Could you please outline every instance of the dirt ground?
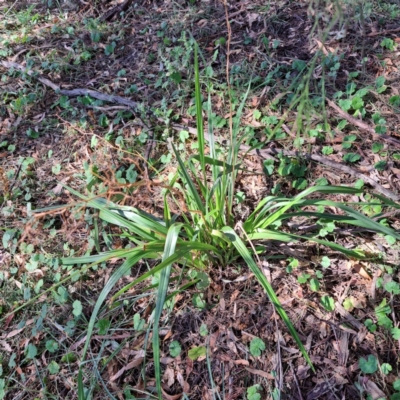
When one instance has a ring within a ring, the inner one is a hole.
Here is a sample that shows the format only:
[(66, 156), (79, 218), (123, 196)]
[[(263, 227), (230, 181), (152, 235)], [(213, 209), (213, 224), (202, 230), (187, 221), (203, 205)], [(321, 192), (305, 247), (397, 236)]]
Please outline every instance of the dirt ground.
[[(33, 219), (29, 210), (77, 201), (59, 184), (66, 184), (81, 192), (92, 187), (106, 187), (110, 196), (121, 191), (121, 184), (137, 182), (124, 202), (156, 215), (163, 214), (162, 181), (176, 167), (169, 157), (168, 136), (179, 142), (179, 132), (174, 126), (187, 127), (190, 136), (182, 142), (190, 154), (195, 137), (188, 128), (196, 125), (194, 106), (193, 39), (200, 45), (202, 75), (208, 74), (217, 134), (226, 139), (230, 107), (225, 65), (229, 56), (231, 94), (235, 103), (250, 88), (242, 123), (250, 134), (247, 146), (265, 141), (265, 126), (254, 112), (286, 119), (279, 132), (263, 148), (319, 156), (320, 160), (302, 157), (307, 184), (314, 184), (324, 177), (331, 185), (354, 185), (360, 178), (366, 182), (366, 201), (376, 193), (398, 200), (400, 173), (399, 91), (400, 87), (400, 17), (395, 13), (399, 2), (343, 3), (340, 14), (330, 1), (231, 1), (225, 6), (221, 1), (45, 1), (0, 1), (0, 98), (0, 234), (3, 246), (0, 250), (0, 363), (0, 379), (6, 380), (4, 399), (78, 399), (76, 379), (86, 329), (96, 297), (116, 266), (111, 263), (66, 286), (71, 300), (59, 301), (60, 291), (49, 292), (21, 312), (12, 311), (31, 299), (40, 279), (44, 290), (70, 273), (55, 262), (58, 257), (84, 254), (94, 248), (93, 232), (94, 216), (70, 208)], [(316, 370), (312, 372), (259, 284), (244, 265), (209, 271), (209, 286), (203, 290), (190, 289), (177, 295), (173, 312), (163, 316), (161, 357), (164, 399), (321, 399), (398, 398), (392, 384), (399, 378), (399, 342), (382, 327), (368, 329), (367, 319), (379, 324), (379, 307), (386, 298), (394, 328), (400, 323), (399, 295), (377, 288), (377, 281), (398, 281), (398, 248), (366, 230), (356, 237), (347, 227), (339, 227), (334, 233), (336, 242), (351, 249), (358, 247), (371, 254), (371, 259), (361, 262), (347, 259), (320, 246), (265, 243), (268, 256), (263, 261), (263, 270), (293, 322)], [(144, 328), (138, 329), (133, 317), (138, 314), (146, 327), (149, 322), (154, 293), (138, 297), (145, 285), (131, 292), (112, 310), (103, 309), (101, 318), (109, 318), (113, 328), (108, 335), (94, 335), (85, 376), (93, 388), (92, 399), (154, 398), (155, 379), (150, 342)], [(248, 215), (257, 202), (279, 185), (286, 197), (298, 193), (289, 176), (262, 173), (265, 158), (254, 152), (246, 156), (247, 172), (239, 177), (238, 189), (247, 198), (236, 212)], [(339, 124), (350, 115), (338, 112), (325, 98), (340, 104), (338, 92), (349, 91), (349, 81), (361, 88), (370, 87), (369, 93), (362, 98), (365, 114), (341, 129)], [(393, 369), (369, 375), (360, 369), (360, 359), (372, 356)], [(76, 298), (84, 304), (84, 320), (75, 326), (68, 325)], [(318, 271), (324, 276), (317, 292), (301, 279)], [(342, 161), (349, 144), (361, 160), (356, 166)], [(298, 93), (299, 78), (305, 65), (311, 72), (308, 86)], [(260, 338), (266, 347), (257, 357), (249, 349), (253, 338)], [(206, 345), (209, 354), (193, 360), (188, 356), (190, 349)], [(334, 311), (326, 311), (319, 301), (323, 294), (334, 298)], [(126, 244), (114, 230), (105, 228), (116, 249)], [(148, 268), (144, 263), (121, 281), (120, 288)], [(293, 96), (308, 93), (301, 108), (291, 106)], [(171, 343), (177, 340), (182, 348), (179, 356), (171, 357)], [(86, 100), (89, 89), (103, 94), (94, 103)], [(397, 213), (387, 215), (390, 225), (399, 228)], [(29, 356), (30, 343), (41, 350), (40, 357)], [(318, 50), (327, 57), (309, 66)], [(306, 221), (298, 220), (298, 232), (311, 228)], [(61, 366), (57, 373), (48, 369), (53, 360)], [(49, 350), (46, 343), (53, 339), (59, 350)], [(330, 258), (329, 267), (320, 267), (323, 256)], [(299, 263), (292, 273), (286, 273), (294, 259)], [(376, 126), (384, 126), (385, 130), (377, 139)], [(260, 386), (254, 395), (247, 390), (256, 384)], [(377, 142), (382, 143), (381, 153), (374, 151)], [(374, 168), (381, 160), (386, 163), (383, 169)], [(333, 154), (324, 153), (323, 147), (332, 147)], [(383, 76), (386, 91), (376, 78)], [(370, 116), (378, 112), (377, 122)]]

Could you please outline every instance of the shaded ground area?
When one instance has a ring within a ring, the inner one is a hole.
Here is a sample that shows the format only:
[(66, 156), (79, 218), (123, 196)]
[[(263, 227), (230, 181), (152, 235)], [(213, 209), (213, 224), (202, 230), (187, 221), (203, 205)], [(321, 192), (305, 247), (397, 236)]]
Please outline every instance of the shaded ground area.
[[(127, 246), (117, 229), (100, 223), (95, 213), (81, 207), (56, 210), (33, 220), (29, 210), (77, 201), (62, 185), (107, 196), (159, 216), (163, 213), (163, 192), (169, 175), (178, 169), (166, 138), (172, 137), (179, 149), (193, 155), (196, 149), (193, 56), (194, 40), (199, 44), (204, 98), (207, 84), (213, 105), (212, 121), (220, 138), (228, 140), (229, 94), (236, 108), (249, 89), (242, 121), (245, 145), (260, 148), (245, 157), (246, 170), (238, 179), (237, 215), (247, 216), (261, 198), (271, 194), (292, 195), (313, 184), (350, 185), (365, 183), (366, 195), (345, 199), (350, 202), (375, 199), (373, 192), (397, 198), (400, 174), (399, 125), (399, 14), (397, 2), (342, 4), (339, 11), (329, 2), (233, 2), (226, 7), (218, 1), (101, 2), (97, 1), (33, 2), (1, 2), (0, 40), (0, 151), (1, 219), (0, 280), (2, 329), (0, 333), (0, 376), (4, 399), (77, 398), (77, 375), (88, 322), (97, 297), (116, 265), (112, 263), (85, 272), (77, 282), (68, 282), (45, 292), (70, 274), (72, 269), (60, 266), (57, 258)], [(359, 240), (347, 226), (332, 226), (300, 218), (290, 229), (305, 232), (326, 229), (326, 234), (347, 248), (360, 248), (372, 256), (363, 263), (345, 259), (321, 246), (264, 243), (268, 253), (260, 265), (295, 325), (315, 367), (315, 372), (308, 366), (260, 286), (244, 265), (210, 271), (206, 284), (175, 295), (174, 308), (163, 317), (161, 358), (165, 399), (228, 399), (320, 399), (391, 398), (397, 391), (400, 333), (390, 334), (399, 324), (398, 254), (396, 245), (365, 230)], [(83, 376), (93, 398), (153, 398), (155, 376), (148, 328), (156, 289), (148, 282), (129, 291), (124, 298), (101, 311)], [(388, 224), (399, 229), (397, 214), (375, 204), (367, 213), (384, 214)], [(148, 269), (145, 262), (121, 280), (120, 288)], [(371, 375), (359, 363), (362, 358), (373, 368), (372, 356), (380, 365)], [(102, 99), (84, 95), (91, 89), (110, 97)], [(81, 318), (73, 318), (77, 300), (83, 305)], [(95, 241), (98, 224), (103, 232), (100, 245)], [(31, 300), (32, 304), (14, 314), (14, 309)], [(253, 349), (257, 338), (263, 341), (265, 348)], [(173, 278), (186, 282), (185, 270)], [(331, 298), (334, 304), (321, 305), (322, 298)], [(228, 50), (229, 88), (225, 76)], [(61, 95), (55, 85), (65, 91), (85, 90)], [(205, 346), (207, 353), (192, 354)], [(128, 107), (121, 98), (130, 99)]]

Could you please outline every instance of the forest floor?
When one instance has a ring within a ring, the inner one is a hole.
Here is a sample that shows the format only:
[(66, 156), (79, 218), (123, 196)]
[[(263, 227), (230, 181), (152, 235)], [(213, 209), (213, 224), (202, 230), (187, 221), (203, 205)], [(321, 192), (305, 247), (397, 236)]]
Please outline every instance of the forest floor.
[[(397, 1), (336, 2), (310, 1), (213, 1), (104, 1), (90, 0), (0, 1), (0, 239), (0, 399), (78, 399), (77, 378), (88, 322), (96, 300), (116, 265), (112, 260), (88, 271), (82, 280), (62, 282), (73, 270), (59, 263), (60, 257), (78, 256), (126, 246), (126, 240), (117, 228), (98, 222), (96, 213), (74, 205), (77, 200), (64, 185), (83, 193), (106, 193), (109, 198), (122, 192), (126, 205), (137, 207), (153, 215), (162, 216), (164, 204), (162, 189), (178, 164), (166, 140), (171, 137), (179, 150), (193, 155), (197, 145), (194, 94), (194, 42), (199, 44), (201, 81), (204, 99), (210, 94), (215, 135), (227, 140), (231, 113), (248, 94), (241, 120), (246, 145), (270, 151), (270, 158), (254, 150), (242, 157), (247, 170), (237, 177), (236, 212), (248, 216), (263, 197), (280, 192), (289, 197), (312, 185), (341, 185), (365, 187), (364, 195), (338, 199), (349, 202), (376, 201), (362, 211), (373, 217), (379, 213), (392, 228), (400, 229), (398, 213), (376, 203), (381, 195), (397, 204), (400, 197), (400, 9)], [(312, 371), (254, 276), (241, 264), (207, 271), (207, 285), (178, 292), (171, 312), (163, 314), (161, 357), (164, 399), (400, 399), (400, 300), (398, 243), (367, 231), (355, 235), (344, 225), (301, 220), (296, 230), (300, 233), (326, 229), (323, 235), (350, 249), (360, 249), (372, 256), (359, 262), (318, 245), (269, 242), (262, 268), (294, 324), (316, 370)], [(155, 375), (149, 335), (155, 290), (132, 290), (112, 308), (102, 309), (83, 372), (91, 399), (154, 399)], [(122, 278), (115, 292), (149, 267), (144, 263)], [(55, 209), (34, 216), (31, 211), (51, 206)], [(192, 350), (206, 347), (207, 354), (194, 354)]]

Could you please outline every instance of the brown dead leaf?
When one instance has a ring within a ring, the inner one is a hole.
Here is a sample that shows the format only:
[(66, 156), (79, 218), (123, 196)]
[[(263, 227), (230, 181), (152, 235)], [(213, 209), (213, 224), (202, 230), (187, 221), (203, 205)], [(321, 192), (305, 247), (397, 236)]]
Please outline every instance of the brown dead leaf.
[(175, 359), (171, 357), (162, 357), (160, 360), (161, 363), (165, 365), (171, 364), (173, 363)]
[(170, 387), (175, 383), (175, 375), (174, 371), (171, 367), (167, 366), (163, 375), (163, 380), (169, 388)]
[(56, 185), (52, 190), (54, 194), (60, 194), (62, 192), (63, 188), (62, 183), (61, 185), (60, 183)]
[(357, 295), (351, 296), (350, 297), (353, 307), (359, 309), (365, 309), (367, 300), (366, 299), (365, 294), (361, 293), (357, 293)]
[(16, 314), (12, 313), (6, 318), (6, 321), (5, 321), (3, 329), (8, 329), (8, 327), (15, 315)]
[(34, 116), (33, 117), (33, 121), (34, 119), (33, 123), (36, 124), (40, 123), (45, 117), (46, 115), (45, 113), (42, 113), (38, 114)]
[(138, 366), (141, 364), (144, 358), (142, 357), (135, 359), (129, 363), (124, 367), (120, 369), (117, 373), (110, 377), (109, 381), (112, 382), (119, 378), (125, 371), (129, 370)]
[(228, 348), (234, 353), (236, 354), (238, 353), (235, 343), (232, 341), (228, 341), (227, 344)]
[(186, 361), (186, 377), (190, 377), (189, 376), (193, 370), (194, 365), (193, 360), (192, 361), (189, 357)]
[(252, 24), (259, 18), (259, 14), (257, 13), (248, 13), (247, 16), (248, 22), (251, 29)]
[(181, 372), (179, 370), (177, 373), (177, 379), (183, 390), (183, 392), (188, 393), (190, 392), (190, 386), (187, 381), (185, 381)]
[(15, 261), (17, 265), (21, 267), (21, 266), (25, 265), (26, 261), (26, 258), (24, 257), (20, 254), (15, 254), (14, 257), (14, 261)]
[(273, 375), (264, 371), (247, 367), (246, 370), (251, 373), (262, 377), (270, 380), (274, 380), (276, 379), (272, 376)]
[(107, 365), (107, 372), (108, 376), (112, 376), (118, 372), (118, 366), (119, 368), (118, 362), (115, 358), (111, 360), (110, 361)]
[(6, 351), (11, 353), (12, 352), (12, 348), (11, 347), (6, 341), (2, 340), (0, 340), (0, 344)]
[(165, 391), (162, 387), (163, 398), (167, 400), (176, 400), (182, 398), (182, 394), (172, 395), (169, 394), (165, 392)]
[(228, 119), (226, 118), (230, 118), (230, 116), (234, 117), (236, 114), (236, 112), (234, 111), (231, 113), (226, 113), (223, 118)]
[(400, 175), (400, 169), (393, 167), (391, 169), (394, 174), (399, 175)]
[(172, 336), (172, 332), (170, 329), (167, 334), (165, 336), (163, 340), (164, 340), (164, 341), (168, 339)]
[(36, 269), (32, 271), (28, 271), (28, 274), (33, 275), (37, 275), (39, 277), (44, 277), (44, 272), (40, 269)]
[(372, 398), (373, 400), (377, 400), (382, 398), (386, 398), (386, 396), (384, 392), (378, 388), (378, 386), (372, 381), (367, 378), (365, 378), (365, 380), (363, 383), (363, 385), (365, 389)]
[(209, 345), (212, 350), (216, 347), (217, 340), (219, 336), (219, 331), (215, 331), (217, 332), (212, 333), (210, 337)]
[[(11, 332), (7, 334), (0, 336), (1, 339), (7, 339), (13, 337), (17, 335), (22, 331), (28, 326), (32, 324), (35, 321), (32, 319), (30, 320), (28, 320), (23, 328), (14, 330)], [(14, 316), (13, 313), (12, 316)]]
[(320, 336), (321, 338), (325, 338), (327, 335), (327, 324), (325, 322), (321, 322), (320, 325)]
[(232, 302), (234, 302), (239, 295), (240, 293), (240, 291), (236, 289), (231, 295), (230, 300)]
[(348, 269), (352, 269), (362, 277), (366, 279), (370, 280), (372, 279), (368, 272), (367, 273), (366, 267), (364, 263), (353, 260), (349, 260), (348, 263)]
[(242, 49), (234, 49), (236, 50), (232, 50), (228, 53), (229, 55), (240, 54), (242, 51)]
[(252, 121), (251, 119), (251, 121), (247, 123), (247, 125), (253, 127), (258, 128), (263, 126), (263, 124), (258, 121), (257, 121), (253, 119)]
[(237, 365), (243, 365), (247, 366), (249, 365), (249, 361), (244, 359), (240, 359), (238, 360), (233, 360), (233, 362)]
[(317, 44), (317, 47), (325, 54), (323, 55), (328, 55), (329, 53), (329, 52), (326, 48), (323, 43), (316, 39), (315, 40)]
[(229, 355), (224, 353), (221, 353), (216, 355), (217, 359), (221, 361), (228, 362), (232, 361), (232, 359)]
[[(388, 77), (388, 75), (392, 73), (396, 73), (398, 70), (396, 66), (394, 65), (393, 60), (389, 58), (385, 58), (384, 60), (385, 64), (385, 69), (386, 70), (382, 71), (384, 76), (387, 77)], [(380, 71), (379, 74), (381, 73)]]
[(201, 20), (197, 22), (197, 25), (201, 28), (205, 27), (207, 25), (208, 21), (207, 19), (201, 19)]
[(297, 367), (296, 375), (299, 380), (303, 380), (309, 377), (309, 373), (310, 369), (311, 369), (309, 365), (301, 365)]
[(335, 377), (332, 377), (328, 380), (320, 380), (317, 384), (312, 391), (309, 392), (307, 396), (307, 400), (313, 400), (318, 399), (328, 392), (333, 390), (336, 386)]

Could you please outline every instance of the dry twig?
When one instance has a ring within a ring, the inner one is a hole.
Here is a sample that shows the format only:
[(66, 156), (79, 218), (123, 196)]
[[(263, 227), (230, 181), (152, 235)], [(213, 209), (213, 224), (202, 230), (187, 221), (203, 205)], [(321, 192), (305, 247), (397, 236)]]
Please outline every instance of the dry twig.
[(373, 128), (364, 122), (355, 118), (344, 111), (338, 106), (333, 102), (327, 98), (328, 105), (338, 113), (341, 117), (345, 119), (353, 125), (366, 132), (372, 135), (375, 140), (381, 140), (383, 139), (399, 147), (400, 147), (400, 141), (388, 135), (384, 134), (377, 134)]

